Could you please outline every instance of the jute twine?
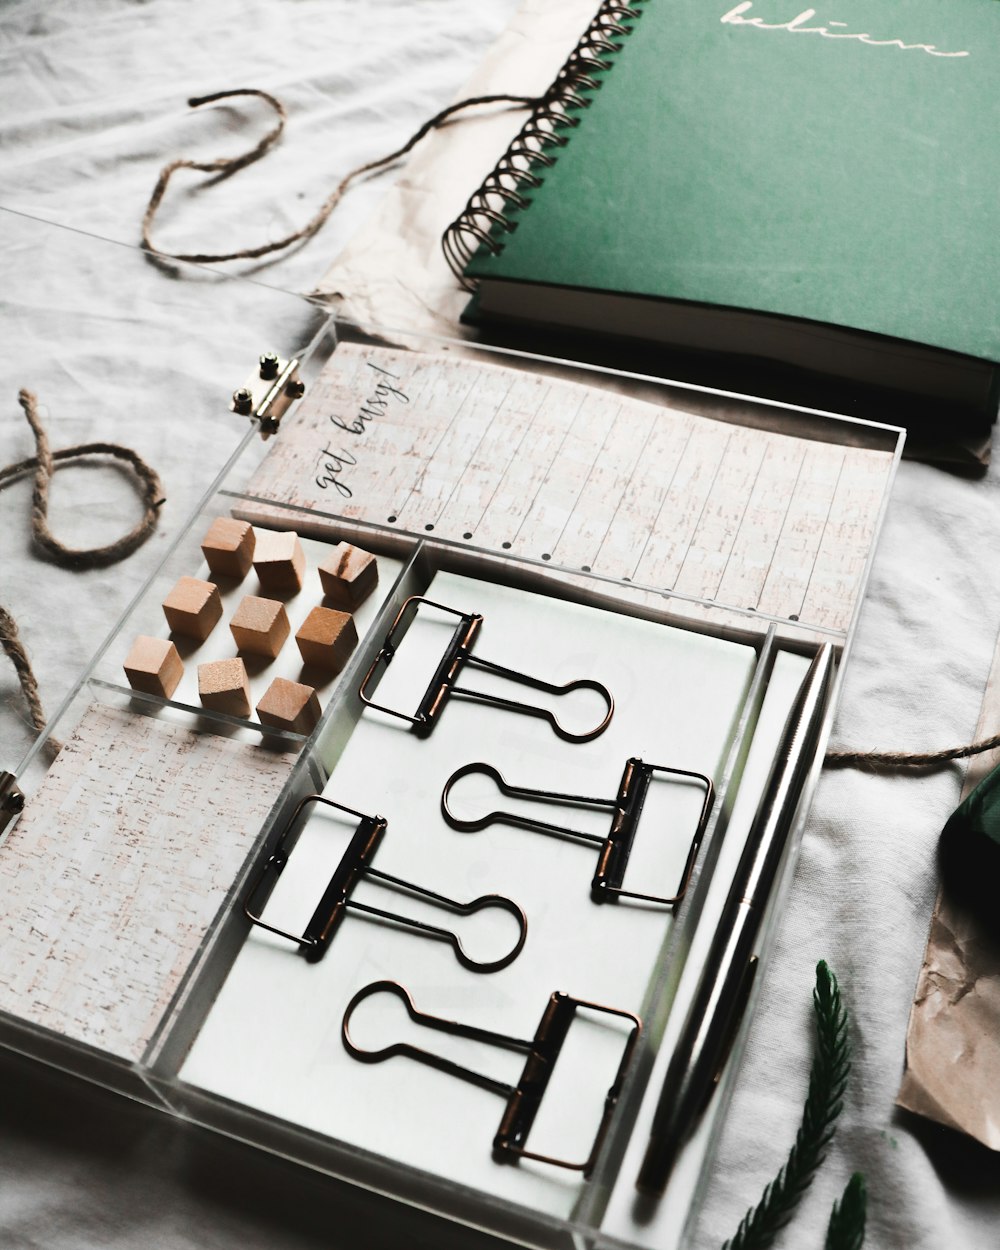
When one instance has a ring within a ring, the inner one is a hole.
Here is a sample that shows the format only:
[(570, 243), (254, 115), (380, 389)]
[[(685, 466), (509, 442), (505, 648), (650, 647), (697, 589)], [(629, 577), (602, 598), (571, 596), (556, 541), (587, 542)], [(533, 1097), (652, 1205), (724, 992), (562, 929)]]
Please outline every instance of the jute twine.
[[(146, 541), (156, 527), (163, 499), (161, 482), (155, 471), (134, 451), (118, 444), (100, 441), (80, 444), (52, 451), (38, 412), (38, 400), (32, 392), (22, 388), (18, 400), (33, 433), (37, 455), (0, 469), (0, 489), (30, 473), (34, 473), (31, 512), (31, 528), (33, 540), (47, 558), (61, 566), (80, 570), (106, 567), (127, 557)], [(111, 457), (123, 462), (131, 469), (138, 482), (138, 492), (145, 506), (142, 518), (127, 534), (107, 545), (84, 549), (68, 547), (57, 539), (48, 525), (49, 491), (54, 473), (75, 461), (92, 456)], [(0, 606), (0, 644), (14, 666), (35, 730), (41, 733), (46, 722), (34, 673), (14, 620), (8, 611)], [(49, 739), (50, 748), (58, 752), (59, 742)]]
[(825, 756), (824, 765), (831, 768), (852, 767), (871, 771), (932, 770), (954, 761), (994, 750), (1000, 747), (1000, 733), (967, 745), (952, 747), (930, 752), (902, 752), (880, 751), (869, 752), (847, 751), (831, 751)]
[(242, 155), (201, 162), (185, 159), (172, 160), (161, 171), (142, 219), (142, 244), (150, 252), (177, 260), (194, 263), (212, 263), (257, 258), (286, 249), (294, 244), (310, 238), (320, 230), (352, 183), (365, 175), (384, 168), (406, 155), (425, 135), (459, 113), (478, 107), (501, 104), (530, 109), (540, 103), (542, 98), (503, 94), (494, 94), (468, 98), (446, 107), (427, 121), (400, 147), (387, 155), (362, 164), (344, 176), (310, 220), (301, 228), (277, 241), (223, 253), (197, 252), (193, 253), (165, 252), (153, 242), (151, 233), (154, 219), (172, 177), (179, 170), (186, 169), (228, 177), (263, 157), (282, 135), (287, 115), (282, 102), (266, 91), (240, 88), (188, 99), (191, 108), (225, 99), (240, 96), (255, 96), (266, 102), (277, 115), (277, 123), (252, 149)]

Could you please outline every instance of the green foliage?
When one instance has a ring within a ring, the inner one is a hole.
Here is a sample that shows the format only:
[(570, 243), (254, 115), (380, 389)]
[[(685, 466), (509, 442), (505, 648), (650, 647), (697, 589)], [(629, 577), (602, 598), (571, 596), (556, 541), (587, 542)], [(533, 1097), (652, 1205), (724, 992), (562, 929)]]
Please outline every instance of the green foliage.
[(835, 1203), (831, 1213), (824, 1250), (861, 1250), (865, 1233), (867, 1194), (864, 1178), (860, 1172), (851, 1176), (840, 1203)]
[[(766, 1187), (759, 1203), (744, 1216), (734, 1237), (725, 1243), (723, 1250), (764, 1250), (772, 1245), (777, 1234), (789, 1221), (823, 1160), (834, 1133), (850, 1068), (850, 1049), (847, 1013), (843, 1007), (836, 977), (822, 960), (817, 966), (813, 1001), (816, 1025), (817, 1047), (810, 1073), (808, 1092), (799, 1129), (786, 1161), (776, 1176)], [(836, 1241), (831, 1250), (854, 1250), (862, 1242)], [(864, 1185), (861, 1181), (861, 1237), (864, 1229)], [(838, 1229), (840, 1216), (848, 1202), (849, 1186), (837, 1211)], [(850, 1211), (856, 1212), (856, 1195), (852, 1194)]]

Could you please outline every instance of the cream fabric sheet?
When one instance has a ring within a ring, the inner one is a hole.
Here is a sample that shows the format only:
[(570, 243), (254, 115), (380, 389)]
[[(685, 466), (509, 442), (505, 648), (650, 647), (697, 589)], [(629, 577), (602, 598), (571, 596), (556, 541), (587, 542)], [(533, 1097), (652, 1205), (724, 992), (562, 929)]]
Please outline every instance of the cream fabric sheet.
[[(285, 140), (264, 162), (210, 188), (180, 173), (163, 208), (157, 234), (163, 246), (184, 250), (252, 244), (300, 226), (347, 168), (395, 146), (424, 118), (453, 98), (514, 10), (506, 0), (472, 5), (456, 0), (314, 0), (211, 3), (10, 0), (0, 11), (0, 206), (130, 246), (159, 167), (176, 156), (212, 157), (249, 147), (272, 122), (261, 104), (246, 102), (188, 112), (187, 96), (242, 85), (273, 90), (290, 108)], [(828, 1161), (780, 1246), (821, 1246), (830, 1205), (854, 1170), (864, 1171), (871, 1189), (868, 1246), (971, 1250), (995, 1245), (1000, 1224), (1000, 1158), (895, 1110), (908, 1012), (935, 892), (934, 855), (937, 832), (960, 795), (961, 768), (918, 779), (887, 779), (853, 772), (827, 773), (821, 781), (695, 1242), (698, 1249), (720, 1245), (781, 1161), (796, 1129), (812, 1049), (811, 990), (815, 962), (825, 957), (837, 973), (852, 1015), (855, 1062), (841, 1126)], [(105, 574), (71, 574), (42, 563), (29, 548), (27, 482), (0, 493), (0, 602), (17, 616), (48, 706), (54, 707), (183, 521), (242, 431), (221, 407), (211, 416), (194, 404), (239, 367), (247, 349), (243, 300), (210, 274), (170, 277), (152, 270), (140, 256), (6, 214), (0, 217), (4, 343), (0, 364), (4, 461), (31, 454), (31, 442), (15, 401), (20, 385), (38, 390), (54, 447), (103, 436), (134, 445), (161, 471), (167, 496), (159, 534), (132, 559)], [(4, 1054), (0, 1123), (0, 1245), (51, 1250), (155, 1250), (484, 1245), (484, 1239), (372, 1201), (365, 1196)], [(967, 740), (973, 733), (1000, 620), (1000, 582), (994, 571), (1000, 516), (998, 471), (974, 481), (908, 462), (900, 471), (834, 730), (839, 745), (922, 749)], [(314, 242), (272, 263), (220, 267), (287, 291), (309, 291), (376, 210), (385, 186), (372, 180), (355, 190)], [(82, 545), (117, 535), (132, 501), (119, 474), (90, 468), (56, 476), (52, 527)], [(30, 741), (11, 672), (1, 669), (0, 766), (10, 767)], [(253, 333), (280, 332), (298, 313), (281, 297), (259, 288), (266, 309)], [(200, 344), (174, 377), (163, 361), (174, 334), (196, 325)]]

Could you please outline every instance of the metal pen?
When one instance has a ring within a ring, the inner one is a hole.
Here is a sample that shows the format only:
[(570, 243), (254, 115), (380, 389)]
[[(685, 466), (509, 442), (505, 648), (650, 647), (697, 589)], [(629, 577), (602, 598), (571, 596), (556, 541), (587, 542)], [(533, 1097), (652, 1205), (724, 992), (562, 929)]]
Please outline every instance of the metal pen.
[(756, 943), (765, 906), (773, 885), (807, 775), (812, 764), (833, 669), (833, 646), (825, 642), (818, 650), (792, 705), (782, 737), (693, 999), (668, 1068), (654, 1116), (649, 1141), (637, 1181), (637, 1189), (654, 1197), (663, 1193), (678, 1154), (699, 1121), (718, 1082), (748, 998), (757, 967)]

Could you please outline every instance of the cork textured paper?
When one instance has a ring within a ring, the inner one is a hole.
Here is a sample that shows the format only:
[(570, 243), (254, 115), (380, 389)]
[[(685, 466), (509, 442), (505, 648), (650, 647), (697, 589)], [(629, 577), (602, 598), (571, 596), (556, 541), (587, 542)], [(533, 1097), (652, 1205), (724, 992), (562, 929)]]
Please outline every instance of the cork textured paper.
[(0, 886), (5, 900), (0, 930), (0, 1009), (126, 1059), (139, 1059), (221, 906), (290, 767), (290, 757), (112, 708), (93, 705), (58, 756), (45, 783), (0, 849)]

